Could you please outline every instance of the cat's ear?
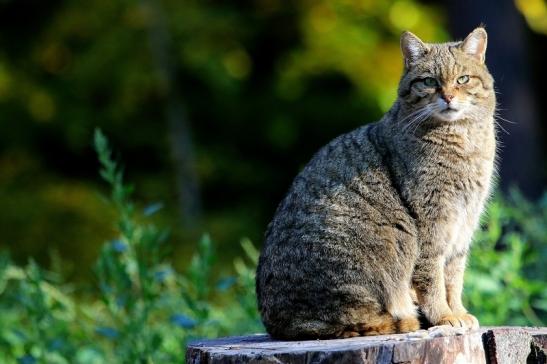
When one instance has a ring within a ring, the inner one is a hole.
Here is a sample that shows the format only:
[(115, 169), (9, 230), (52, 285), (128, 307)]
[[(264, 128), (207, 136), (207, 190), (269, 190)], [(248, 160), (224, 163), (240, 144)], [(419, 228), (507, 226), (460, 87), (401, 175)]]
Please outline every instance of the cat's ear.
[(400, 42), (401, 48), (403, 55), (406, 68), (407, 67), (421, 57), (428, 51), (428, 47), (415, 35), (409, 31), (405, 31), (401, 36)]
[(485, 60), (485, 55), (487, 44), (487, 33), (483, 27), (478, 27), (469, 34), (462, 43), (461, 48), (465, 53), (470, 55), (477, 59), (482, 65)]

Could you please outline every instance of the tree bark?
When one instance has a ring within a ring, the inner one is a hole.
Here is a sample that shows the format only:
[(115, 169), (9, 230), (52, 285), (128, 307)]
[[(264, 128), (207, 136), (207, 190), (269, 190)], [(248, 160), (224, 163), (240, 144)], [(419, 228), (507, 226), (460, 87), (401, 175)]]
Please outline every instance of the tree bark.
[(359, 337), (347, 339), (296, 341), (280, 341), (272, 340), (266, 335), (257, 335), (210, 340), (196, 341), (187, 346), (186, 362), (215, 364), (234, 363), (292, 363), (296, 364), (321, 363), (376, 363), (383, 364), (406, 363), (418, 364), (423, 363), (467, 363), (471, 364), (486, 363), (492, 364), (541, 363), (545, 364), (545, 354), (547, 350), (547, 328), (524, 328), (512, 327), (484, 329), (472, 332), (466, 332), (462, 329), (445, 326), (438, 326), (431, 329), (405, 334)]

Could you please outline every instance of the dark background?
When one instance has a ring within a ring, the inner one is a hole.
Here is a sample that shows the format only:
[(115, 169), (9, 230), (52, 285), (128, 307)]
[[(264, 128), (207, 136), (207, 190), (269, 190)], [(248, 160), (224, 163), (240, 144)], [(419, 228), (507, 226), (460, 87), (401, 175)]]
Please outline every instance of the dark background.
[(135, 184), (140, 209), (160, 201), (164, 207), (155, 217), (159, 223), (171, 227), (174, 259), (183, 267), (202, 232), (209, 232), (228, 263), (239, 251), (239, 238), (248, 237), (259, 246), (263, 231), (294, 176), (318, 148), (341, 133), (380, 118), (393, 102), (402, 65), (398, 36), (407, 28), (428, 42), (462, 39), (476, 26), (484, 22), (489, 34), (487, 63), (494, 76), (499, 94), (500, 184), (504, 190), (517, 185), (529, 199), (536, 199), (544, 189), (546, 177), (545, 143), (546, 89), (547, 6), (543, 0), (497, 1), (373, 1), (369, 0), (297, 1), (267, 0), (245, 1), (106, 0), (78, 1), (0, 0), (0, 246), (9, 249), (16, 260), (25, 261), (30, 255), (47, 265), (55, 255), (62, 258), (67, 274), (84, 278), (103, 241), (113, 236), (113, 209), (100, 196), (107, 191), (97, 175), (98, 164), (91, 143), (94, 128), (101, 128), (115, 146), (117, 157), (124, 163), (127, 178)]

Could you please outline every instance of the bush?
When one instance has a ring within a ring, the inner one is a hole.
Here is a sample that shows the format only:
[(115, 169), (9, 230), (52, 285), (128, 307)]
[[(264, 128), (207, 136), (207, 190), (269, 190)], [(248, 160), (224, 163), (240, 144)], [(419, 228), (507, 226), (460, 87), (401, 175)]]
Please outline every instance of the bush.
[[(198, 243), (197, 250), (185, 272), (176, 272), (166, 256), (168, 232), (150, 223), (150, 218), (161, 206), (156, 204), (139, 211), (131, 198), (132, 187), (124, 183), (121, 167), (113, 160), (108, 141), (98, 130), (95, 135), (95, 145), (101, 165), (100, 173), (111, 188), (110, 201), (119, 213), (115, 226), (119, 236), (104, 244), (95, 266), (96, 288), (85, 294), (76, 290), (57, 273), (45, 271), (32, 261), (23, 267), (15, 266), (5, 254), (0, 257), (0, 362), (28, 364), (39, 363), (102, 363), (107, 362), (140, 363), (160, 363), (181, 362), (184, 356), (186, 341), (196, 338), (259, 332), (263, 331), (256, 308), (254, 283), (258, 252), (248, 239), (241, 240), (243, 255), (234, 261), (235, 276), (215, 280), (212, 271), (216, 258), (214, 246), (207, 234)], [(477, 315), (483, 325), (513, 324), (518, 325), (543, 325), (547, 317), (547, 293), (543, 288), (547, 270), (543, 263), (547, 257), (547, 196), (536, 204), (531, 204), (514, 191), (506, 200), (499, 196), (490, 204), (482, 229), (477, 233), (466, 275), (465, 299), (471, 312)]]
[(199, 241), (197, 249), (186, 272), (180, 273), (174, 270), (165, 255), (168, 232), (146, 221), (160, 206), (152, 204), (139, 213), (131, 199), (132, 188), (124, 183), (122, 170), (112, 157), (108, 142), (100, 131), (95, 133), (95, 145), (101, 165), (101, 175), (111, 187), (110, 201), (119, 213), (116, 225), (119, 236), (104, 244), (95, 266), (97, 286), (89, 298), (78, 296), (69, 284), (63, 283), (58, 274), (43, 271), (32, 261), (25, 267), (18, 267), (12, 264), (6, 254), (0, 260), (0, 363), (97, 363), (112, 362), (135, 363), (158, 363), (181, 362), (185, 352), (185, 345), (188, 339), (263, 331), (255, 306), (254, 289), (254, 272), (259, 254), (250, 241), (242, 239), (243, 257), (234, 261), (235, 277), (226, 277), (215, 284), (212, 269), (216, 259), (216, 254), (210, 238), (206, 235)]
[(470, 256), (469, 266), (466, 272), (465, 292), (464, 296), (469, 310), (478, 317), (482, 325), (527, 325), (544, 326), (547, 321), (547, 291), (544, 286), (547, 275), (547, 268), (544, 263), (547, 258), (547, 194), (535, 204), (528, 202), (514, 189), (505, 200), (500, 195), (491, 202), (484, 217), (482, 229), (477, 232)]

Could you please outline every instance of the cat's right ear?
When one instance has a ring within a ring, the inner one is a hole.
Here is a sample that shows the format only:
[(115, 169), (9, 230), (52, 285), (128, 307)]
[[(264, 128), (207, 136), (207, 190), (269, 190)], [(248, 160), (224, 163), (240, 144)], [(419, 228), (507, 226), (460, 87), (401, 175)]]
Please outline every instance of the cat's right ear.
[(428, 50), (427, 46), (415, 35), (409, 31), (405, 31), (401, 36), (400, 42), (401, 48), (403, 54), (405, 67), (408, 68), (410, 64), (414, 62), (425, 54)]

